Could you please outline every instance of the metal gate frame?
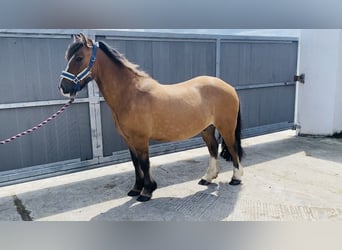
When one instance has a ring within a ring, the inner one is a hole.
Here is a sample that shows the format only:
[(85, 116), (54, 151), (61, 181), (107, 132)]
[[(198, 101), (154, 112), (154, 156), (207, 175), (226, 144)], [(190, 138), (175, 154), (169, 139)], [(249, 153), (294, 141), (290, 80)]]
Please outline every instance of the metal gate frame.
[[(90, 129), (92, 145), (93, 159), (82, 161), (79, 159), (75, 159), (12, 170), (0, 172), (0, 186), (53, 176), (89, 169), (130, 160), (128, 150), (114, 152), (112, 156), (103, 157), (103, 135), (101, 125), (101, 102), (105, 101), (100, 95), (99, 89), (94, 81), (88, 84), (88, 98), (77, 98), (74, 103), (88, 103), (90, 116)], [(97, 36), (108, 36), (126, 40), (132, 39), (137, 40), (146, 40), (154, 39), (164, 41), (180, 41), (184, 40), (189, 41), (209, 41), (215, 44), (215, 54), (216, 58), (215, 65), (215, 76), (220, 77), (221, 55), (221, 46), (222, 42), (249, 42), (253, 43), (270, 41), (274, 42), (285, 43), (294, 42), (298, 44), (298, 39), (291, 37), (266, 37), (244, 36), (218, 35), (180, 34), (146, 32), (135, 32), (94, 30), (5, 30), (0, 31), (0, 37), (10, 37), (14, 36), (23, 37), (46, 38), (69, 38), (73, 34), (83, 32), (96, 41)], [(150, 146), (150, 155), (152, 156), (204, 146), (203, 140), (199, 137), (195, 137), (186, 141), (180, 142), (163, 143)], [(293, 127), (293, 123), (284, 123), (272, 124), (243, 130), (243, 137), (249, 137), (266, 133), (288, 129)], [(52, 101), (44, 101), (6, 104), (0, 104), (0, 110), (5, 109), (13, 109), (27, 107), (31, 107), (55, 105), (61, 105), (65, 103), (65, 100), (54, 100)], [(253, 84), (236, 87), (237, 91), (262, 88), (294, 85), (297, 83), (293, 82), (287, 82), (259, 84)]]

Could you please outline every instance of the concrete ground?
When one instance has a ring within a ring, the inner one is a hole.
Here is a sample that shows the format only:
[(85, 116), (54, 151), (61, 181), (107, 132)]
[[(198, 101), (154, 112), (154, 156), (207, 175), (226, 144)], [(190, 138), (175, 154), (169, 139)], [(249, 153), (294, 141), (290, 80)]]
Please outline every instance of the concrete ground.
[(155, 191), (151, 202), (139, 203), (133, 198), (126, 196), (134, 181), (133, 165), (129, 162), (61, 176), (4, 187), (0, 188), (0, 220), (6, 221), (23, 220), (46, 221), (90, 221), (94, 220), (101, 221), (234, 221), (300, 221), (307, 220), (342, 221), (342, 139), (303, 137), (296, 137), (294, 131), (285, 131), (243, 140), (246, 155), (242, 162), (245, 168), (242, 186), (232, 186), (228, 184), (232, 175), (232, 164), (220, 159), (219, 163), (221, 171), (217, 179), (209, 186), (201, 186), (196, 183), (205, 174), (209, 158), (206, 148), (202, 148), (151, 158), (152, 174), (160, 187)]

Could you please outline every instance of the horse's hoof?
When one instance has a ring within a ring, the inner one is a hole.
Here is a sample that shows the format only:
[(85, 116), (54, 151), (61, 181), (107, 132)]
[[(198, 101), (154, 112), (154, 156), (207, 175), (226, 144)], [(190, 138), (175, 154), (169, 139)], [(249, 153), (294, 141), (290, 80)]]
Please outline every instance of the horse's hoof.
[(206, 186), (211, 184), (211, 182), (206, 181), (208, 180), (201, 179), (198, 183), (199, 185), (203, 185)]
[(145, 202), (150, 200), (151, 198), (151, 196), (141, 195), (137, 198), (137, 201), (141, 202)]
[(235, 185), (233, 186), (237, 185), (240, 185), (241, 184), (241, 180), (234, 179), (230, 179), (232, 180), (228, 183), (231, 185)]
[(133, 197), (140, 195), (140, 191), (132, 189), (132, 190), (129, 191), (127, 195)]

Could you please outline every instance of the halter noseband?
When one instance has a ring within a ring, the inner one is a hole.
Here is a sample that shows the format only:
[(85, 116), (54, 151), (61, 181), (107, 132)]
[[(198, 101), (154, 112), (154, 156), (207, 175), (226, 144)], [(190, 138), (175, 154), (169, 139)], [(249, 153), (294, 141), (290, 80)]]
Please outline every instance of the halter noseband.
[[(96, 54), (98, 46), (99, 46), (97, 41), (93, 47), (92, 53), (88, 66), (78, 74), (76, 75), (72, 74), (67, 71), (66, 70), (62, 71), (61, 78), (64, 78), (73, 82), (76, 84), (76, 90), (79, 91), (81, 90), (81, 81), (87, 77), (91, 72), (91, 68), (92, 68), (95, 62), (96, 58)], [(90, 81), (93, 78), (89, 77), (88, 77)]]

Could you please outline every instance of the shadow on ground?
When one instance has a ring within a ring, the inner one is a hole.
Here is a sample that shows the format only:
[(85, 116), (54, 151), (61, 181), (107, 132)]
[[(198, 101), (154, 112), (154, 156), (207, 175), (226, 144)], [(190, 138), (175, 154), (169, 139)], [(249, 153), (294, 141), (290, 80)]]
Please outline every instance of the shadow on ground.
[(227, 183), (220, 182), (219, 184), (214, 183), (206, 187), (206, 189), (187, 196), (182, 198), (169, 197), (155, 198), (148, 202), (144, 203), (137, 202), (134, 198), (119, 206), (111, 209), (94, 217), (90, 220), (101, 221), (101, 220), (126, 221), (219, 221), (225, 219), (233, 212), (235, 204), (238, 198), (241, 186), (232, 186)]

